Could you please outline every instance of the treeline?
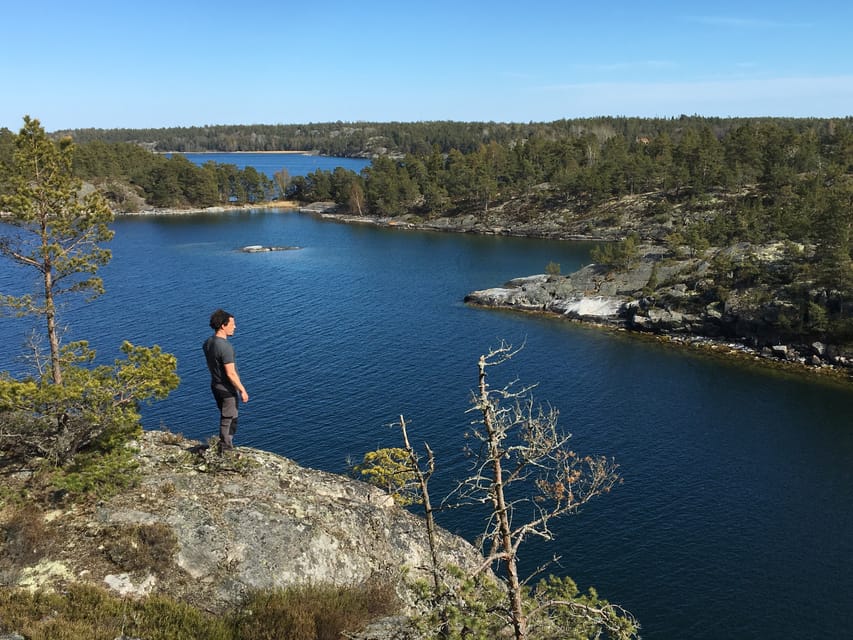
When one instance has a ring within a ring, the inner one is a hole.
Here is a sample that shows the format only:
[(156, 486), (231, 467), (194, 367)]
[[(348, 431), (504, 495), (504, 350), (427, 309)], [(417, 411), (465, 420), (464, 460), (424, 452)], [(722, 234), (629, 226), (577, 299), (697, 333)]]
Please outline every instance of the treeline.
[[(731, 119), (684, 117), (671, 119), (603, 118), (522, 124), (453, 122), (325, 124), (132, 130), (76, 130), (75, 174), (99, 187), (123, 211), (137, 206), (176, 207), (258, 202), (280, 196), (306, 202), (333, 201), (357, 214), (427, 220), (441, 216), (473, 216), (486, 224), (498, 210), (505, 226), (549, 217), (567, 222), (583, 219), (591, 235), (600, 226), (629, 223), (642, 239), (668, 243), (676, 252), (686, 250), (694, 254), (709, 246), (784, 241), (805, 247), (787, 274), (756, 273), (721, 266), (715, 280), (733, 287), (750, 286), (761, 279), (802, 283), (802, 300), (816, 287), (835, 293), (819, 300), (830, 319), (842, 319), (853, 291), (853, 119)], [(169, 157), (149, 151), (153, 147), (173, 150), (238, 150), (309, 149), (337, 155), (372, 156), (372, 164), (359, 174), (346, 170), (320, 171), (292, 178), (282, 169), (272, 179), (252, 169), (212, 163), (199, 167), (179, 154)], [(10, 161), (12, 133), (0, 130), (0, 164)], [(632, 202), (643, 202), (641, 210), (625, 214)]]
[(131, 142), (159, 152), (195, 152), (310, 151), (337, 157), (370, 157), (378, 155), (428, 152), (436, 143), (444, 152), (454, 148), (466, 153), (475, 150), (479, 144), (495, 140), (502, 143), (529, 136), (533, 128), (527, 125), (496, 123), (471, 123), (446, 121), (415, 123), (317, 123), (293, 125), (220, 125), (154, 129), (82, 129), (58, 131), (52, 134), (57, 137), (69, 135), (77, 142), (83, 144), (96, 140), (110, 143)]
[[(332, 200), (357, 212), (380, 216), (418, 215), (424, 218), (460, 213), (486, 214), (496, 205), (516, 198), (525, 201), (516, 214), (523, 217), (531, 212), (565, 207), (581, 213), (607, 200), (633, 194), (660, 194), (650, 215), (664, 218), (685, 201), (694, 204), (678, 223), (676, 231), (692, 244), (724, 245), (739, 241), (787, 240), (821, 244), (840, 254), (849, 246), (851, 175), (853, 168), (853, 119), (728, 119), (685, 117), (674, 119), (603, 118), (522, 124), (434, 122), (345, 125), (341, 123), (144, 130), (76, 130), (75, 170), (81, 178), (97, 183), (118, 204), (131, 195), (121, 185), (128, 184), (151, 206), (208, 206), (230, 202), (250, 203), (283, 196), (306, 201)], [(364, 154), (370, 137), (381, 137), (389, 150), (406, 154), (377, 156), (360, 175), (340, 168), (331, 173), (319, 171), (291, 180), (284, 170), (272, 180), (254, 169), (209, 163), (200, 168), (183, 157), (150, 153), (127, 138), (173, 147), (221, 149), (211, 142), (221, 136), (254, 142), (238, 149), (313, 147), (346, 139), (346, 147), (325, 150), (341, 154)], [(703, 212), (703, 201), (713, 194), (728, 196), (725, 213)], [(0, 161), (11, 156), (11, 132), (0, 132)]]
[[(846, 245), (850, 219), (850, 175), (853, 170), (853, 119), (728, 119), (683, 117), (672, 119), (603, 118), (522, 124), (436, 122), (346, 125), (342, 123), (140, 130), (75, 130), (75, 171), (83, 178), (109, 187), (129, 183), (152, 206), (208, 206), (229, 202), (251, 203), (281, 195), (306, 201), (333, 200), (358, 212), (381, 216), (415, 214), (426, 218), (465, 211), (485, 215), (495, 204), (522, 197), (527, 203), (517, 214), (526, 216), (530, 210), (570, 206), (579, 212), (612, 198), (641, 193), (657, 193), (661, 196), (652, 215), (666, 216), (675, 204), (687, 201), (699, 203), (676, 229), (686, 239), (720, 246), (737, 241), (786, 240)], [(177, 154), (169, 158), (148, 152), (128, 138), (174, 148), (232, 150), (212, 143), (222, 137), (239, 141), (240, 150), (325, 147), (325, 151), (345, 155), (365, 154), (371, 138), (381, 137), (389, 153), (377, 157), (361, 175), (341, 169), (331, 173), (320, 171), (291, 180), (284, 172), (272, 180), (253, 169), (210, 163), (200, 168)], [(725, 215), (697, 215), (703, 198), (720, 192), (731, 196)], [(8, 141), (14, 136), (0, 131), (0, 162), (11, 153)], [(122, 203), (118, 187), (107, 195)], [(332, 149), (335, 140), (346, 143)]]
[(850, 224), (850, 175), (853, 168), (853, 120), (745, 121), (719, 134), (711, 122), (701, 121), (672, 133), (630, 137), (610, 130), (553, 137), (538, 134), (504, 144), (492, 141), (466, 153), (454, 148), (445, 153), (437, 143), (428, 153), (376, 158), (359, 176), (340, 169), (333, 174), (317, 172), (293, 180), (289, 194), (305, 201), (330, 200), (352, 205), (352, 189), (364, 194), (364, 208), (373, 215), (394, 216), (413, 213), (427, 218), (444, 213), (465, 211), (486, 214), (494, 205), (516, 198), (525, 198), (531, 208), (568, 207), (582, 211), (607, 200), (629, 195), (659, 193), (657, 214), (666, 215), (676, 203), (695, 202), (694, 215), (709, 195), (730, 195), (725, 215), (690, 216), (687, 236), (698, 235), (716, 246), (738, 241), (772, 240), (812, 241)]
[(605, 117), (553, 121), (546, 123), (461, 122), (455, 121), (401, 122), (349, 122), (261, 125), (215, 125), (150, 129), (78, 129), (57, 131), (52, 134), (55, 138), (70, 136), (78, 143), (84, 144), (93, 141), (134, 143), (158, 152), (314, 151), (326, 155), (345, 157), (371, 157), (379, 155), (429, 154), (436, 145), (443, 154), (455, 149), (465, 154), (475, 151), (480, 145), (495, 142), (505, 146), (535, 137), (556, 140), (592, 135), (601, 141), (617, 135), (629, 139), (659, 136), (665, 132), (671, 137), (677, 137), (686, 129), (708, 126), (718, 138), (745, 123), (761, 124), (773, 122), (798, 133), (820, 123), (811, 119), (772, 119), (708, 118), (684, 115), (677, 118), (651, 118)]
[[(168, 156), (151, 152), (137, 145), (129, 143), (110, 143), (97, 140), (76, 145), (73, 163), (75, 176), (94, 184), (119, 211), (134, 211), (145, 206), (160, 208), (181, 207), (207, 207), (225, 204), (252, 204), (283, 197), (286, 181), (273, 180), (253, 167), (239, 168), (235, 165), (209, 162), (200, 167), (180, 154)], [(11, 162), (13, 134), (3, 130), (0, 134), (0, 169)], [(5, 190), (0, 183), (0, 194)]]
[[(686, 250), (694, 254), (710, 246), (724, 247), (740, 242), (760, 243), (788, 241), (791, 259), (784, 273), (767, 273), (749, 266), (714, 265), (718, 287), (739, 288), (797, 283), (787, 288), (788, 301), (807, 310), (797, 316), (815, 326), (825, 326), (839, 340), (853, 339), (847, 310), (853, 284), (853, 119), (837, 120), (795, 120), (741, 121), (725, 129), (715, 121), (694, 120), (677, 130), (648, 135), (626, 135), (609, 128), (559, 136), (534, 135), (504, 144), (492, 140), (465, 154), (455, 148), (446, 153), (436, 144), (429, 153), (377, 158), (359, 175), (339, 169), (332, 173), (316, 172), (292, 181), (288, 194), (305, 201), (333, 200), (357, 212), (390, 217), (406, 215), (423, 219), (468, 214), (485, 221), (498, 208), (505, 217), (510, 210), (518, 221), (554, 210), (567, 218), (585, 217), (604, 224), (602, 212), (609, 208), (616, 220), (632, 195), (643, 194), (644, 210), (631, 214), (642, 219), (638, 229), (666, 228), (666, 235), (640, 238), (668, 243), (676, 254)], [(619, 122), (625, 132), (639, 130), (632, 121)], [(816, 288), (825, 291), (816, 299), (813, 294)]]

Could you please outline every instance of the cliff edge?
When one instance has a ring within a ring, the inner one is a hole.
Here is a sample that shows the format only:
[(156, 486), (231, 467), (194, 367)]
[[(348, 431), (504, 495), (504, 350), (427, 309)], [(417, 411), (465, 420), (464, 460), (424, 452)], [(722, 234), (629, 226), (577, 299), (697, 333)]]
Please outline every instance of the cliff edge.
[[(165, 594), (211, 612), (222, 612), (238, 605), (248, 590), (307, 584), (355, 585), (374, 578), (392, 585), (407, 611), (418, 608), (411, 582), (430, 575), (430, 554), (424, 521), (396, 505), (386, 493), (360, 481), (300, 466), (291, 460), (265, 451), (239, 447), (240, 458), (224, 462), (200, 444), (169, 433), (149, 430), (134, 444), (142, 480), (120, 494), (87, 506), (80, 505), (44, 514), (46, 536), (38, 542), (42, 549), (14, 571), (4, 570), (4, 583), (37, 589), (56, 588), (73, 581), (97, 583), (123, 595)], [(443, 560), (468, 570), (482, 563), (482, 554), (462, 538), (440, 530), (438, 540)]]

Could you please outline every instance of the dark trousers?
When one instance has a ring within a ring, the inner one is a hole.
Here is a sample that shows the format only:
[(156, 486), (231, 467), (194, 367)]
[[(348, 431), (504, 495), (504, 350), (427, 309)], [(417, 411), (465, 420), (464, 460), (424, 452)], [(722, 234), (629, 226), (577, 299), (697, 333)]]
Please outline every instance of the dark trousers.
[(219, 451), (231, 450), (234, 448), (233, 441), (233, 436), (237, 432), (238, 412), (238, 399), (235, 391), (220, 385), (213, 385), (212, 391), (220, 413), (219, 442)]

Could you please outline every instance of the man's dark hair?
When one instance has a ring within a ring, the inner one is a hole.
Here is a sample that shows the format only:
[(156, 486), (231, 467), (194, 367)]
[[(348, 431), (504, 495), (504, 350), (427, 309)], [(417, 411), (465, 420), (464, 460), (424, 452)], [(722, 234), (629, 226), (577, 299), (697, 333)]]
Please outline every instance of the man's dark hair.
[(220, 308), (213, 312), (210, 318), (210, 326), (214, 331), (218, 331), (221, 327), (229, 322), (233, 315)]

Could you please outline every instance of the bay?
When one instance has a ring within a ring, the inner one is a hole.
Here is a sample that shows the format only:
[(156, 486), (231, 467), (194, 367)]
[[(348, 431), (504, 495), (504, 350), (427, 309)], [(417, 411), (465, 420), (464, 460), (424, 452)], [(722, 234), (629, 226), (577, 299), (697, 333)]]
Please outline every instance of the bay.
[[(184, 216), (125, 217), (114, 222), (113, 260), (102, 272), (108, 294), (90, 304), (74, 303), (64, 310), (65, 340), (88, 338), (103, 362), (117, 357), (121, 340), (158, 345), (178, 356), (181, 386), (167, 400), (144, 408), (145, 428), (166, 428), (203, 440), (215, 433), (217, 416), (201, 351), (210, 312), (220, 305), (235, 315), (237, 362), (252, 399), (242, 407), (237, 444), (274, 451), (309, 466), (340, 473), (371, 448), (399, 445), (398, 431), (388, 426), (404, 414), (415, 443), (429, 441), (439, 459), (434, 491), (439, 495), (468, 471), (464, 435), (473, 416), (467, 413), (479, 355), (502, 341), (524, 347), (515, 359), (490, 373), (492, 387), (510, 382), (537, 383), (534, 397), (559, 409), (575, 451), (615, 457), (625, 483), (557, 526), (555, 542), (523, 548), (522, 560), (529, 571), (556, 554), (562, 559), (547, 571), (572, 576), (583, 589), (594, 585), (604, 597), (629, 609), (641, 620), (643, 638), (761, 638), (843, 636), (853, 623), (850, 598), (853, 593), (853, 428), (853, 393), (850, 389), (676, 350), (650, 342), (548, 318), (472, 308), (461, 302), (467, 291), (498, 285), (513, 277), (541, 272), (553, 260), (567, 273), (588, 261), (589, 245), (525, 239), (430, 233), (344, 225), (292, 212), (272, 210)], [(28, 322), (5, 317), (0, 320), (0, 370), (22, 371), (17, 358)], [(442, 523), (472, 540), (483, 528), (478, 515), (442, 514)], [(0, 292), (26, 289), (33, 277), (4, 263), (0, 268)], [(237, 249), (252, 244), (300, 246), (297, 251), (245, 254)]]
[(370, 164), (369, 160), (357, 158), (347, 158), (323, 156), (315, 154), (288, 152), (247, 152), (233, 153), (211, 152), (193, 152), (182, 154), (195, 164), (201, 165), (210, 161), (220, 164), (231, 164), (242, 170), (250, 166), (272, 179), (274, 174), (282, 169), (286, 169), (291, 177), (304, 176), (317, 170), (332, 171), (338, 166), (358, 173), (364, 168)]

